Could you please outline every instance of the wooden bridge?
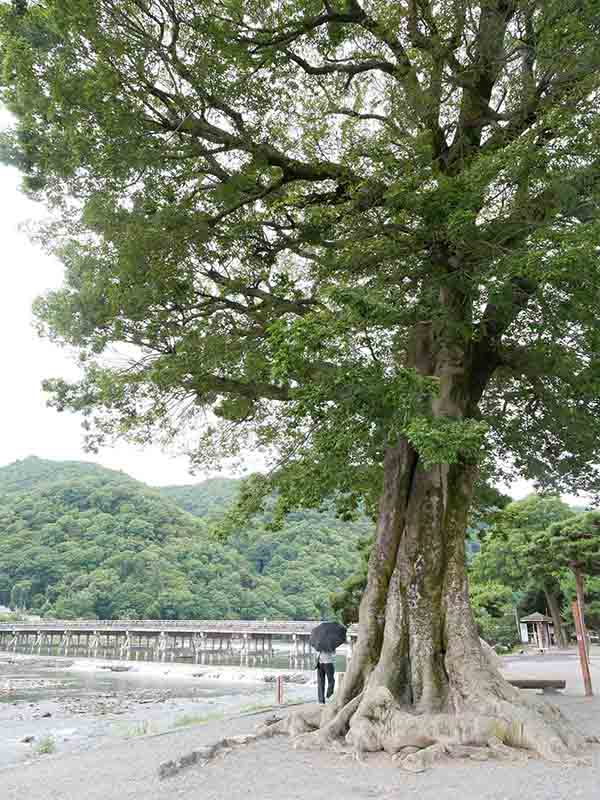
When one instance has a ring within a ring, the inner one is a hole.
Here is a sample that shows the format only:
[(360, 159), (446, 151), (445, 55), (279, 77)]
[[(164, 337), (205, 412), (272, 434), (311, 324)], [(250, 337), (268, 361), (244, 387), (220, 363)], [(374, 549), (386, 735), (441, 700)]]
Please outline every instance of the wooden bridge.
[[(206, 655), (219, 656), (264, 657), (271, 656), (277, 643), (287, 646), (292, 657), (299, 658), (308, 657), (311, 653), (309, 636), (318, 621), (169, 620), (45, 620), (37, 622), (0, 623), (0, 651), (16, 653), (114, 658), (126, 660), (189, 661), (200, 663)], [(349, 655), (357, 635), (357, 626), (350, 626), (348, 633)]]

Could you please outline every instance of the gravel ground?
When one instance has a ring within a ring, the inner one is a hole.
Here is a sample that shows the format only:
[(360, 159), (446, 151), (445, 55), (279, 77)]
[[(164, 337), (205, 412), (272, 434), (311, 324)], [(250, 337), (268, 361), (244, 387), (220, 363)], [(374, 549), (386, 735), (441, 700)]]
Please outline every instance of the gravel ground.
[[(423, 800), (454, 800), (458, 797), (468, 800), (597, 800), (600, 796), (600, 746), (590, 749), (591, 767), (577, 767), (550, 764), (533, 758), (523, 765), (496, 761), (479, 763), (456, 760), (441, 763), (425, 773), (414, 775), (402, 771), (383, 755), (371, 755), (363, 765), (344, 755), (327, 752), (293, 750), (288, 739), (278, 737), (239, 748), (202, 767), (192, 767), (171, 778), (159, 782), (157, 771), (160, 762), (178, 758), (202, 744), (208, 744), (224, 736), (252, 731), (264, 714), (223, 720), (159, 736), (141, 738), (106, 746), (92, 752), (59, 756), (41, 756), (34, 762), (0, 771), (0, 797), (5, 800), (154, 800), (162, 798), (189, 800), (247, 800), (250, 796), (261, 800), (349, 800), (356, 798), (378, 798), (388, 800), (414, 797)], [(600, 697), (589, 699), (582, 697), (575, 658), (547, 656), (507, 660), (506, 675), (515, 677), (559, 675), (568, 679), (567, 693), (552, 698), (582, 731), (596, 735), (600, 733)], [(600, 658), (593, 659), (593, 673), (600, 690)]]

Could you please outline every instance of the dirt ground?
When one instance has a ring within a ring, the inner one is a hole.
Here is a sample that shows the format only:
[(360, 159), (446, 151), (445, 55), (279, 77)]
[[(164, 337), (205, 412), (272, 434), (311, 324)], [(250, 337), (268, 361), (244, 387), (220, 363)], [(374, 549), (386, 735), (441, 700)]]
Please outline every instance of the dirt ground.
[[(116, 743), (90, 752), (60, 756), (38, 756), (35, 761), (0, 771), (0, 797), (6, 800), (154, 800), (169, 798), (216, 800), (301, 800), (350, 800), (358, 798), (445, 800), (598, 800), (600, 796), (600, 745), (589, 749), (590, 766), (555, 765), (536, 759), (517, 764), (511, 762), (447, 760), (420, 774), (405, 773), (384, 754), (373, 754), (362, 764), (347, 754), (294, 749), (289, 739), (281, 737), (246, 745), (220, 756), (204, 766), (191, 766), (173, 777), (159, 780), (158, 767), (162, 762), (180, 757), (203, 744), (209, 744), (224, 736), (251, 732), (264, 715), (246, 715), (169, 733)], [(568, 691), (552, 698), (579, 729), (590, 735), (600, 735), (600, 696), (586, 699), (582, 694), (576, 657), (572, 654), (561, 656), (531, 656), (504, 660), (506, 677), (566, 677)], [(600, 693), (600, 652), (592, 659), (592, 672)]]

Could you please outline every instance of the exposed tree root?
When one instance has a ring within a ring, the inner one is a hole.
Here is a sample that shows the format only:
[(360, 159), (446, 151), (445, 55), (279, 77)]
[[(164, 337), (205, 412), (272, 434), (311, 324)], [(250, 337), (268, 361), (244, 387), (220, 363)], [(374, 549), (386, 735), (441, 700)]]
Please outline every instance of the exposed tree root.
[(581, 763), (581, 755), (587, 740), (573, 730), (558, 709), (548, 704), (531, 700), (510, 687), (506, 689), (507, 698), (490, 695), (483, 700), (480, 696), (459, 712), (418, 713), (400, 706), (386, 687), (380, 686), (346, 704), (336, 716), (320, 727), (323, 712), (318, 706), (296, 711), (279, 724), (279, 732), (293, 735), (295, 746), (318, 748), (341, 745), (343, 740), (358, 756), (369, 752), (386, 751), (404, 769), (418, 773), (443, 758), (455, 757), (482, 760), (493, 758), (524, 760), (531, 756), (540, 756), (548, 760), (563, 763)]
[(419, 773), (445, 759), (458, 758), (479, 761), (498, 759), (523, 762), (532, 756), (539, 756), (555, 762), (578, 764), (588, 762), (580, 757), (587, 744), (600, 744), (599, 736), (581, 736), (572, 729), (557, 708), (547, 703), (534, 701), (505, 684), (505, 697), (488, 696), (484, 702), (481, 697), (460, 713), (416, 713), (400, 706), (387, 688), (381, 686), (356, 696), (331, 719), (322, 705), (310, 705), (294, 711), (285, 717), (274, 715), (261, 723), (253, 734), (229, 736), (190, 752), (178, 759), (160, 764), (159, 775), (164, 780), (193, 765), (203, 766), (218, 756), (222, 756), (241, 746), (278, 735), (286, 734), (292, 737), (295, 747), (323, 749), (332, 748), (356, 759), (362, 763), (367, 752), (386, 751), (403, 771)]
[(226, 755), (236, 748), (256, 741), (258, 737), (255, 733), (225, 737), (209, 745), (206, 745), (191, 751), (176, 760), (171, 760), (162, 763), (159, 767), (158, 774), (160, 779), (172, 777), (183, 770), (193, 766), (204, 766), (209, 762), (220, 756)]

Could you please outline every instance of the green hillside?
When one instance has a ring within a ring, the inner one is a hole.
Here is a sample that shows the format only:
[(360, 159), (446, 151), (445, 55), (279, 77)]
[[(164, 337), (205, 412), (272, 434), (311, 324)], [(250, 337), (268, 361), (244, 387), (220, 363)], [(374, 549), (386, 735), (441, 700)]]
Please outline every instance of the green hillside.
[(312, 618), (330, 615), (329, 597), (356, 568), (358, 540), (370, 530), (369, 522), (343, 523), (330, 515), (311, 512), (291, 514), (280, 532), (270, 531), (261, 517), (222, 543), (211, 536), (206, 519), (221, 515), (238, 492), (239, 481), (221, 478), (190, 486), (152, 489), (124, 474), (86, 462), (58, 462), (29, 458), (0, 469), (0, 602), (47, 616), (118, 618)]
[[(273, 531), (268, 528), (268, 515), (260, 515), (254, 524), (232, 534), (227, 543), (245, 558), (255, 574), (278, 582), (283, 595), (294, 603), (296, 619), (330, 614), (329, 595), (340, 587), (353, 572), (359, 561), (358, 543), (372, 533), (372, 523), (365, 518), (352, 523), (341, 521), (332, 513), (303, 510), (288, 513), (282, 530)], [(198, 517), (215, 518), (235, 499), (241, 482), (225, 478), (216, 478), (195, 485), (161, 488), (161, 492)]]
[(108, 469), (92, 462), (72, 461), (54, 461), (31, 456), (0, 468), (0, 495), (26, 491), (30, 489), (40, 489), (46, 485), (53, 484), (59, 481), (65, 481), (87, 477), (107, 477), (119, 478), (123, 481), (136, 482), (123, 472)]
[(209, 479), (197, 484), (160, 487), (158, 491), (164, 496), (170, 499), (183, 509), (200, 518), (217, 516), (234, 501), (237, 495), (241, 481), (222, 477)]

